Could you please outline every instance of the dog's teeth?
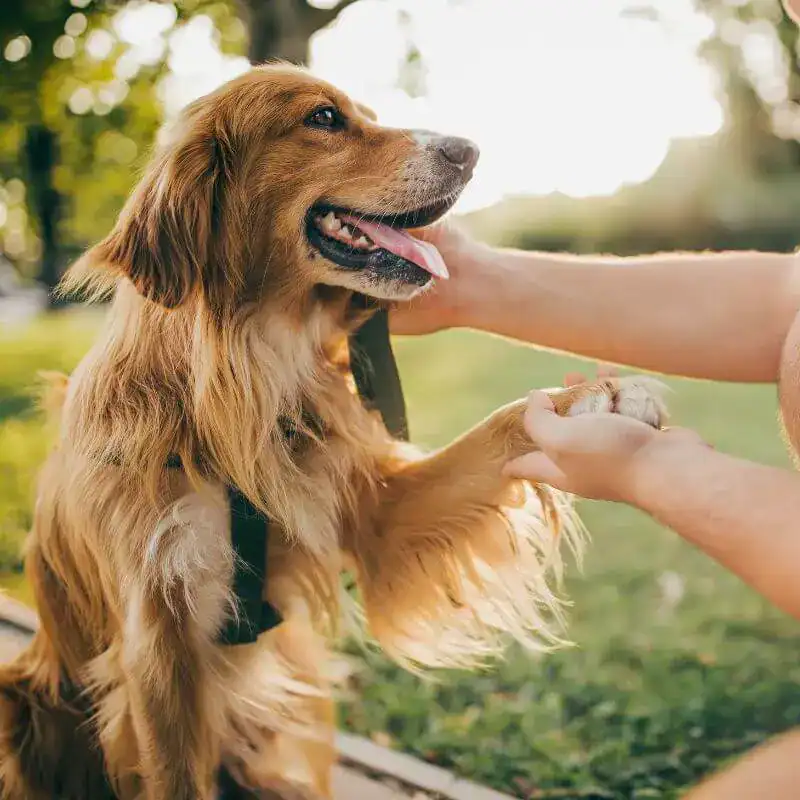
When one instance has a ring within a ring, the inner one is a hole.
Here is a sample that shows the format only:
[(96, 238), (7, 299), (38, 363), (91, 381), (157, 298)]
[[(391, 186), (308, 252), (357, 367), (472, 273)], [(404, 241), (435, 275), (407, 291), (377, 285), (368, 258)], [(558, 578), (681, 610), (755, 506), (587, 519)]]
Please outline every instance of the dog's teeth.
[(342, 237), (347, 238), (352, 238), (352, 235), (350, 230), (347, 225), (343, 225), (340, 231), (339, 232)]
[(334, 231), (338, 229), (341, 224), (335, 216), (333, 212), (329, 212), (322, 220), (322, 225), (325, 231)]
[(354, 243), (359, 247), (366, 248), (370, 246), (370, 242), (364, 234)]

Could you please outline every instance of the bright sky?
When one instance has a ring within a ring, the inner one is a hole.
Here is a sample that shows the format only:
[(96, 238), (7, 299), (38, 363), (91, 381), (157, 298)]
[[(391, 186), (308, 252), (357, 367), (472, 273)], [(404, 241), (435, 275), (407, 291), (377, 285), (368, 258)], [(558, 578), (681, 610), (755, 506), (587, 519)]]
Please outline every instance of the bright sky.
[[(490, 205), (510, 194), (545, 194), (557, 191), (577, 197), (611, 193), (623, 184), (647, 180), (660, 165), (673, 138), (712, 135), (722, 124), (722, 111), (715, 97), (714, 74), (697, 57), (697, 47), (712, 32), (711, 22), (694, 10), (692, 0), (648, 0), (659, 12), (659, 22), (623, 14), (638, 3), (633, 0), (362, 0), (343, 11), (334, 25), (314, 36), (311, 47), (312, 70), (374, 108), (384, 124), (431, 129), (474, 138), (483, 154), (474, 179), (458, 206), (462, 212)], [(172, 73), (160, 88), (169, 113), (246, 68), (246, 61), (221, 56), (210, 19), (199, 16), (181, 29), (170, 31), (175, 19), (169, 7), (148, 3), (134, 11), (123, 12), (115, 25), (117, 36), (133, 45), (129, 59), (159, 59), (166, 46)], [(409, 40), (419, 48), (426, 71), (423, 77), (424, 95), (413, 99), (398, 87), (398, 78)]]

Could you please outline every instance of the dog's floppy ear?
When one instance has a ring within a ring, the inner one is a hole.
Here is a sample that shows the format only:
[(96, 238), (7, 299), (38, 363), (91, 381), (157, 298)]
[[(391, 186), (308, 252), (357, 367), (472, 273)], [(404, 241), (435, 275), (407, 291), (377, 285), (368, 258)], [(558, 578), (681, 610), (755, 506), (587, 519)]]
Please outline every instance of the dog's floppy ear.
[(106, 238), (90, 249), (77, 266), (86, 274), (86, 268), (104, 265), (130, 279), (140, 293), (149, 299), (166, 307), (173, 308), (184, 302), (196, 287), (214, 284), (215, 274), (222, 266), (214, 263), (214, 229), (220, 214), (225, 167), (220, 145), (215, 135), (194, 124), (178, 140), (155, 158), (123, 209), (114, 228)]

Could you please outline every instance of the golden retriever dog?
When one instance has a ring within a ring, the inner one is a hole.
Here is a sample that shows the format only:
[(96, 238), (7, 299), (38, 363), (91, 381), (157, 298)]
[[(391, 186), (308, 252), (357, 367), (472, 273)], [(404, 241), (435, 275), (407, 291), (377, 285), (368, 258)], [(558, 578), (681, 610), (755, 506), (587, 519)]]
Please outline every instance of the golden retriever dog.
[[(347, 349), (348, 336), (365, 320), (363, 296), (382, 304), (407, 301), (447, 274), (438, 252), (406, 231), (433, 223), (451, 207), (470, 178), (479, 153), (469, 140), (379, 126), (371, 112), (298, 68), (274, 65), (254, 69), (188, 107), (129, 199), (114, 229), (70, 269), (65, 285), (94, 293), (115, 292), (104, 332), (62, 389), (59, 439), (41, 473), (26, 563), (42, 624), (28, 650), (0, 671), (0, 798), (17, 800), (117, 797), (153, 800), (208, 800), (230, 785), (244, 797), (331, 798), (336, 668), (328, 650), (340, 619), (340, 575), (353, 574), (365, 625), (386, 653), (412, 668), (472, 665), (499, 651), (509, 636), (533, 647), (559, 642), (560, 604), (550, 587), (560, 571), (559, 540), (579, 547), (579, 526), (556, 493), (502, 476), (505, 460), (533, 449), (522, 425), (524, 401), (510, 403), (442, 450), (426, 455), (395, 439), (354, 390)], [(230, 486), (271, 522), (264, 596), (283, 622), (247, 644), (221, 643), (220, 630), (240, 612), (233, 584), (238, 560), (231, 542)], [(553, 392), (560, 414), (606, 408), (659, 425), (660, 404), (645, 382), (627, 378)]]

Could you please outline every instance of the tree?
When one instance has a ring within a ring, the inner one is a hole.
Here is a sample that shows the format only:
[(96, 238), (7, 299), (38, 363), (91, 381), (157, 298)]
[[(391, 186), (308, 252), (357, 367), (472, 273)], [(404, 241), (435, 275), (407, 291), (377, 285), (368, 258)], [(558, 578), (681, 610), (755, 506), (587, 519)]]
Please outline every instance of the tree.
[[(38, 261), (38, 278), (50, 289), (56, 284), (65, 256), (80, 245), (80, 239), (95, 232), (94, 222), (105, 223), (104, 214), (87, 215), (82, 210), (88, 205), (109, 209), (118, 205), (127, 189), (128, 176), (116, 177), (112, 174), (134, 159), (141, 145), (155, 133), (158, 112), (144, 87), (148, 77), (144, 73), (131, 82), (116, 80), (111, 59), (125, 48), (107, 31), (115, 7), (102, 0), (44, 0), (36, 3), (4, 4), (0, 10), (0, 37), (6, 77), (0, 90), (0, 169), (7, 184), (23, 188), (15, 193), (7, 219), (16, 224), (6, 231), (5, 248), (23, 267), (33, 271)], [(117, 150), (117, 163), (107, 157), (108, 136), (114, 133), (129, 146)], [(58, 236), (66, 229), (77, 238)]]
[(758, 176), (785, 176), (800, 168), (800, 104), (800, 74), (796, 68), (799, 35), (797, 27), (786, 15), (779, 0), (748, 0), (732, 3), (715, 0), (698, 0), (698, 5), (714, 22), (715, 34), (704, 49), (704, 55), (716, 68), (722, 80), (728, 116), (728, 146), (735, 161)]
[(358, 0), (341, 0), (328, 9), (312, 6), (305, 0), (239, 0), (239, 6), (249, 32), (248, 56), (253, 63), (259, 63), (269, 59), (278, 58), (297, 63), (303, 63), (307, 60), (308, 42), (314, 33), (333, 22), (342, 10)]

